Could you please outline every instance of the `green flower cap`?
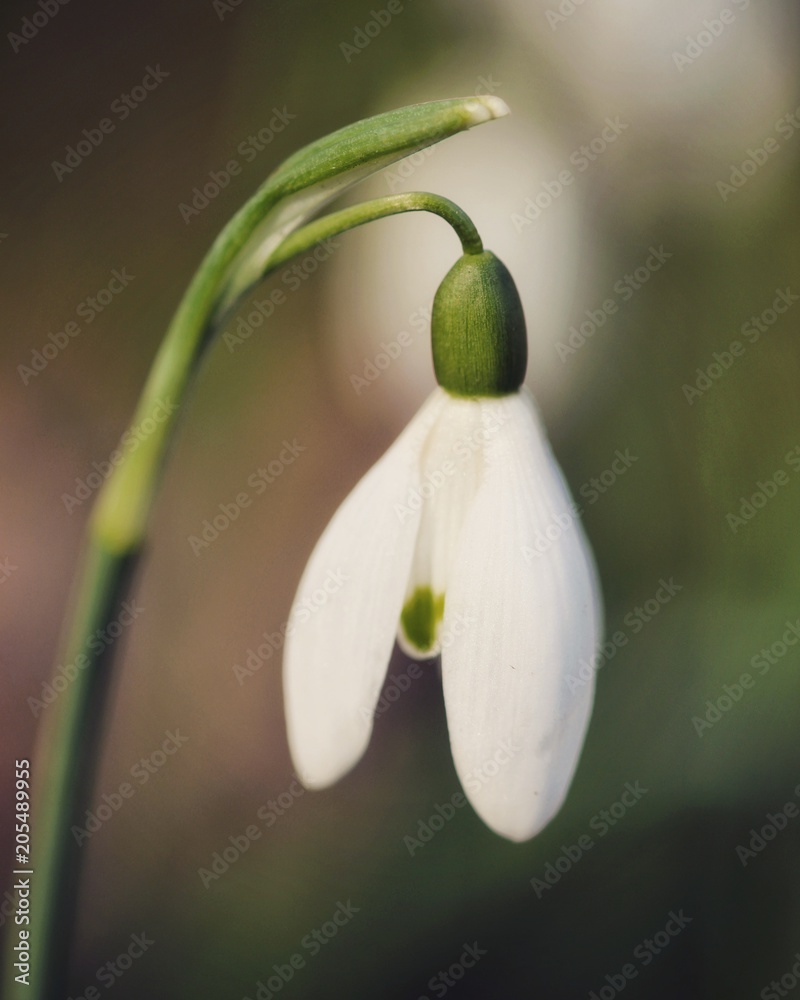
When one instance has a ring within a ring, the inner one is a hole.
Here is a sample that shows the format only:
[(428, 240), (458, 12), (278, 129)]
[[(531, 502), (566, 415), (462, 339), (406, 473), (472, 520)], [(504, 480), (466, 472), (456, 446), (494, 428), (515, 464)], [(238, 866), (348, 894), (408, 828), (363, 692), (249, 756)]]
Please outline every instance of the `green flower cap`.
[(435, 374), (440, 385), (453, 395), (464, 397), (500, 396), (517, 392), (524, 380), (527, 363), (527, 336), (522, 304), (514, 281), (505, 265), (490, 251), (477, 254), (464, 254), (443, 279), (434, 299), (432, 317), (432, 345)]

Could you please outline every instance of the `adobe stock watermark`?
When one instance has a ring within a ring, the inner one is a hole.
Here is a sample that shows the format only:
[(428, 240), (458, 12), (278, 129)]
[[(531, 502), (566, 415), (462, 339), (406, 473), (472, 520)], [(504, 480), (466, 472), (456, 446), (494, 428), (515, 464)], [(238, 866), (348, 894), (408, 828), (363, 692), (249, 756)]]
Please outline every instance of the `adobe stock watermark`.
[[(786, 802), (774, 812), (770, 812), (765, 815), (765, 823), (758, 828), (751, 828), (749, 838), (746, 844), (739, 844), (735, 849), (736, 855), (744, 868), (753, 860), (756, 859), (777, 836), (788, 828), (790, 822), (800, 817), (800, 810), (796, 801), (790, 801)], [(800, 783), (794, 789), (795, 799), (800, 798)]]
[(290, 442), (284, 439), (281, 452), (264, 467), (257, 468), (247, 479), (248, 490), (241, 490), (228, 502), (222, 502), (217, 505), (218, 512), (202, 521), (198, 534), (188, 535), (187, 540), (196, 557), (207, 549), (239, 518), (243, 511), (250, 507), (255, 497), (263, 495), (269, 486), (281, 476), (286, 468), (294, 464), (298, 456), (307, 449), (294, 438)]
[(786, 997), (800, 985), (800, 950), (792, 956), (795, 960), (792, 968), (782, 975), (779, 980), (774, 979), (760, 991), (759, 996), (762, 1000), (779, 1000)]
[(759, 678), (764, 676), (787, 655), (790, 650), (800, 642), (800, 618), (795, 621), (786, 621), (783, 636), (751, 657), (750, 665), (756, 676), (748, 672), (741, 673), (738, 679), (731, 684), (723, 684), (722, 692), (713, 699), (707, 699), (704, 705), (705, 710), (702, 716), (695, 715), (690, 720), (698, 737), (702, 738), (706, 732), (728, 715), (743, 699), (746, 692), (753, 690)]
[(542, 899), (587, 853), (595, 847), (597, 842), (605, 837), (650, 790), (640, 786), (640, 780), (626, 782), (619, 799), (590, 818), (588, 825), (589, 829), (596, 834), (596, 838), (590, 833), (583, 833), (572, 844), (562, 844), (561, 850), (554, 860), (546, 863), (540, 875), (532, 877), (529, 881), (538, 899)]
[(62, 492), (61, 500), (67, 512), (71, 514), (102, 487), (115, 468), (121, 464), (126, 456), (134, 453), (149, 436), (177, 409), (177, 405), (168, 400), (158, 400), (150, 414), (123, 434), (119, 447), (112, 452), (106, 460), (91, 462), (92, 470), (83, 477), (76, 477), (73, 493)]
[[(738, 164), (730, 164), (728, 181), (719, 180), (715, 186), (724, 204), (744, 187), (752, 177), (756, 175), (772, 156), (781, 151), (787, 143), (792, 140), (800, 128), (800, 105), (795, 109), (787, 113), (777, 120), (773, 130), (779, 138), (772, 135), (765, 138), (760, 145), (747, 148), (745, 158)], [(784, 146), (780, 144), (782, 139)]]
[[(713, 361), (705, 367), (696, 369), (696, 377), (692, 384), (684, 383), (681, 388), (687, 403), (691, 405), (713, 387), (734, 364), (736, 360), (745, 354), (748, 345), (736, 339), (731, 341), (727, 348), (712, 354)], [(753, 345), (776, 324), (780, 316), (786, 313), (800, 298), (788, 285), (785, 289), (776, 288), (773, 302), (759, 314), (755, 314), (743, 323), (740, 329), (740, 335)]]
[(13, 572), (17, 571), (19, 567), (11, 562), (9, 557), (7, 555), (0, 563), (0, 584), (4, 583), (9, 579)]
[(616, 484), (619, 478), (625, 474), (640, 457), (631, 453), (631, 448), (626, 448), (624, 452), (617, 449), (609, 466), (598, 475), (591, 478), (579, 487), (579, 494), (587, 500), (588, 505), (593, 505)]
[(575, 168), (576, 172), (565, 167), (560, 170), (554, 179), (544, 182), (537, 194), (526, 198), (523, 211), (511, 214), (510, 220), (517, 234), (535, 223), (547, 209), (551, 207), (576, 180), (577, 175), (586, 171), (614, 144), (622, 133), (629, 128), (629, 123), (622, 122), (619, 116), (605, 118), (604, 126), (599, 133), (588, 142), (576, 148), (569, 156), (569, 163)]
[(577, 10), (584, 6), (587, 0), (563, 0), (554, 8), (546, 8), (545, 15), (551, 30), (556, 31), (559, 25), (568, 21)]
[[(390, 674), (382, 689), (380, 697), (373, 711), (362, 706), (360, 712), (363, 719), (368, 722), (383, 715), (411, 686), (412, 681), (424, 676), (425, 672), (418, 661), (411, 661), (406, 670), (399, 674)], [(440, 651), (449, 648), (457, 637), (464, 635), (471, 627), (478, 623), (479, 618), (459, 612), (447, 621), (447, 627), (442, 628), (437, 638), (437, 644)]]
[(60, 12), (62, 7), (66, 5), (71, 0), (39, 0), (33, 13), (24, 17), (17, 32), (8, 32), (7, 37), (12, 49), (15, 54), (24, 46), (29, 44)]
[[(76, 680), (80, 672), (89, 666), (90, 661), (86, 652), (80, 652), (71, 663), (59, 664), (52, 679), (41, 683), (40, 697), (27, 697), (27, 703), (34, 718), (38, 718), (47, 707), (55, 702), (60, 695)], [(138, 604), (135, 599), (123, 601), (120, 610), (115, 619), (103, 627), (95, 630), (86, 641), (86, 648), (96, 655), (100, 654), (121, 636), (146, 609)]]
[(418, 486), (412, 487), (408, 492), (404, 502), (394, 503), (394, 510), (401, 524), (418, 512), (458, 471), (459, 464), (470, 460), (509, 419), (509, 412), (502, 407), (494, 407), (486, 410), (482, 423), (471, 432), (456, 440), (450, 449), (456, 458), (447, 458), (436, 468), (427, 470)]
[(232, 670), (240, 686), (246, 679), (259, 671), (284, 644), (287, 637), (293, 634), (296, 629), (304, 624), (337, 593), (350, 578), (340, 569), (328, 571), (321, 585), (298, 599), (293, 606), (288, 620), (275, 632), (266, 632), (262, 634), (264, 642), (257, 646), (247, 650), (244, 666), (234, 663)]
[(157, 749), (142, 758), (131, 767), (129, 773), (135, 784), (127, 781), (121, 783), (116, 790), (101, 795), (101, 800), (95, 807), (93, 811), (87, 810), (85, 814), (84, 826), (72, 825), (71, 832), (77, 844), (81, 847), (88, 840), (124, 806), (125, 802), (133, 798), (139, 788), (147, 784), (152, 776), (158, 773), (189, 739), (177, 729), (165, 731), (165, 738)]
[(725, 519), (728, 526), (734, 535), (753, 520), (779, 492), (783, 488), (789, 485), (791, 481), (790, 473), (800, 472), (800, 445), (797, 445), (784, 456), (784, 462), (789, 468), (789, 472), (784, 468), (777, 469), (769, 479), (757, 481), (755, 492), (748, 497), (740, 496), (737, 511), (727, 513)]
[[(683, 51), (673, 51), (672, 56), (673, 62), (680, 73), (693, 64), (704, 54), (736, 19), (736, 11), (725, 6), (720, 12), (718, 17), (703, 20), (701, 30), (695, 35), (686, 35), (687, 45)], [(752, 0), (733, 0), (733, 4), (740, 12), (749, 8)]]
[(212, 0), (212, 7), (216, 14), (221, 23), (230, 14), (235, 12), (245, 0)]
[(157, 89), (171, 74), (162, 69), (159, 62), (155, 67), (148, 65), (140, 84), (133, 86), (130, 91), (122, 93), (110, 103), (109, 111), (114, 117), (104, 116), (95, 127), (82, 129), (81, 138), (65, 148), (64, 161), (53, 160), (51, 165), (57, 180), (61, 183), (66, 175), (72, 174), (105, 140), (107, 136), (115, 132), (117, 125), (128, 118), (132, 113), (146, 101), (150, 94)]
[(624, 616), (623, 623), (629, 631), (618, 629), (605, 641), (600, 646), (590, 660), (581, 659), (577, 672), (564, 678), (567, 686), (572, 693), (583, 687), (593, 679), (597, 672), (615, 656), (617, 651), (627, 645), (631, 637), (639, 633), (651, 621), (660, 614), (661, 610), (683, 590), (683, 585), (679, 585), (674, 582), (674, 577), (670, 577), (668, 581), (663, 578), (659, 579), (659, 586), (652, 597), (633, 609)]
[[(117, 982), (156, 942), (143, 931), (131, 935), (127, 947), (112, 960), (107, 961), (97, 969), (95, 976), (96, 982), (106, 990), (111, 989)], [(100, 1000), (101, 994), (98, 986), (91, 984), (79, 995), (74, 997), (70, 995), (66, 1000)]]
[(621, 304), (629, 302), (633, 297), (663, 266), (673, 256), (672, 252), (667, 252), (662, 243), (658, 248), (650, 246), (648, 258), (631, 272), (624, 275), (614, 283), (612, 290), (613, 296), (606, 299), (594, 309), (585, 309), (585, 318), (578, 326), (572, 325), (569, 329), (569, 336), (555, 344), (555, 350), (563, 364), (571, 357), (606, 324), (609, 317), (617, 313)]
[(705, 703), (705, 712), (702, 717), (694, 716), (690, 720), (698, 737), (702, 738), (706, 730), (710, 729), (732, 710), (733, 706), (741, 701), (747, 691), (752, 690), (755, 686), (756, 680), (749, 672), (743, 672), (738, 679), (731, 684), (723, 684), (722, 694), (718, 695), (715, 700), (708, 699)]
[(751, 658), (750, 666), (762, 676), (766, 675), (772, 666), (777, 665), (798, 642), (800, 638), (800, 618), (793, 622), (788, 619), (785, 623), (785, 630), (781, 638), (775, 641), (768, 647), (763, 647)]
[(398, 674), (390, 674), (382, 689), (381, 695), (372, 712), (363, 706), (360, 710), (362, 718), (369, 722), (385, 714), (400, 697), (411, 688), (413, 681), (421, 678), (425, 675), (421, 664), (417, 661), (411, 661), (406, 670)]
[(386, 6), (377, 10), (373, 8), (369, 12), (369, 18), (363, 25), (354, 27), (352, 43), (344, 41), (340, 42), (338, 47), (346, 63), (350, 64), (354, 58), (362, 53), (405, 8), (402, 0), (388, 0)]
[[(428, 146), (400, 160), (390, 168), (386, 169), (383, 174), (390, 192), (394, 193), (415, 173), (417, 169), (433, 156), (440, 147), (436, 144)], [(494, 94), (504, 85), (491, 74), (478, 76), (474, 85), (466, 90), (476, 96), (486, 96)]]
[[(426, 987), (434, 997), (441, 998), (463, 978), (468, 970), (474, 967), (481, 958), (488, 954), (487, 950), (479, 946), (476, 940), (472, 944), (464, 943), (462, 951), (457, 960), (448, 966), (446, 970), (441, 970), (429, 979)], [(416, 1000), (430, 1000), (429, 994), (420, 994)]]
[(673, 910), (669, 912), (664, 927), (655, 932), (652, 936), (644, 939), (633, 949), (633, 958), (637, 961), (625, 963), (617, 974), (605, 974), (605, 984), (589, 993), (588, 1000), (612, 1000), (628, 986), (629, 982), (637, 978), (641, 970), (651, 964), (692, 922), (694, 918), (686, 915), (681, 907), (677, 913)]
[[(466, 797), (462, 791), (457, 791), (443, 804), (435, 804), (430, 816), (417, 822), (416, 835), (408, 834), (403, 837), (403, 843), (412, 857), (434, 838), (467, 802)], [(501, 742), (490, 758), (465, 776), (462, 783), (467, 791), (474, 794), (499, 774), (502, 770), (522, 749), (511, 740)]]
[(273, 1000), (294, 977), (297, 972), (305, 968), (309, 957), (315, 957), (332, 941), (337, 937), (341, 929), (348, 925), (361, 908), (352, 904), (349, 897), (346, 902), (338, 901), (330, 918), (304, 936), (300, 942), (300, 950), (293, 953), (286, 963), (274, 963), (266, 980), (260, 980), (255, 983), (253, 996), (246, 995), (241, 1000)]
[[(282, 287), (276, 287), (265, 297), (254, 301), (253, 305), (246, 315), (239, 317), (233, 330), (227, 330), (222, 336), (229, 353), (233, 353), (238, 347), (247, 342), (255, 331), (259, 330), (274, 313), (276, 309), (288, 301), (288, 296)], [(321, 263), (327, 261), (340, 246), (340, 242), (333, 238), (327, 238), (319, 243), (311, 252), (282, 271), (280, 277), (281, 284), (287, 288), (289, 293), (298, 291), (318, 269)]]
[(411, 857), (425, 846), (439, 832), (444, 828), (445, 824), (454, 818), (457, 810), (461, 809), (468, 803), (462, 791), (457, 791), (443, 804), (436, 803), (430, 816), (425, 820), (418, 820), (416, 835), (404, 835), (403, 842)]
[[(77, 320), (70, 320), (64, 326), (62, 330), (49, 333), (47, 341), (40, 348), (32, 350), (29, 365), (20, 364), (16, 367), (22, 383), (26, 386), (55, 360), (83, 330)], [(89, 326), (136, 277), (128, 273), (128, 268), (124, 268), (112, 270), (110, 279), (105, 286), (79, 303), (75, 309), (75, 315), (85, 322), (85, 326)]]
[(412, 345), (415, 336), (427, 330), (431, 319), (432, 303), (426, 306), (420, 306), (409, 315), (407, 322), (413, 329), (414, 333), (404, 330), (400, 331), (388, 344), (381, 342), (381, 350), (371, 359), (363, 358), (363, 370), (361, 375), (354, 373), (350, 374), (350, 382), (356, 395), (361, 395), (363, 391), (371, 386), (380, 376), (386, 370), (397, 360), (404, 349)]
[(241, 159), (246, 163), (252, 163), (297, 116), (284, 105), (281, 109), (273, 106), (270, 121), (255, 132), (250, 134), (238, 144), (236, 151), (239, 158), (231, 157), (220, 169), (208, 171), (207, 178), (194, 187), (187, 201), (179, 203), (178, 210), (183, 220), (187, 225), (207, 207), (230, 183), (233, 178), (239, 176), (242, 171)]
[(298, 779), (294, 778), (286, 790), (280, 793), (277, 797), (260, 806), (256, 813), (257, 823), (248, 824), (239, 834), (231, 834), (222, 848), (213, 853), (207, 867), (198, 868), (198, 875), (205, 889), (207, 889), (229, 871), (250, 848), (254, 843), (262, 839), (265, 830), (272, 828), (293, 806), (297, 800), (304, 795), (305, 789)]
[[(562, 537), (585, 512), (583, 507), (572, 501), (566, 511), (555, 514), (546, 526), (537, 530), (531, 544), (524, 545), (521, 550), (525, 561), (529, 563), (545, 555)], [(613, 487), (620, 477), (626, 473), (639, 458), (627, 447), (624, 452), (617, 449), (609, 466), (596, 476), (592, 477), (580, 486), (578, 492), (591, 506), (595, 503)]]

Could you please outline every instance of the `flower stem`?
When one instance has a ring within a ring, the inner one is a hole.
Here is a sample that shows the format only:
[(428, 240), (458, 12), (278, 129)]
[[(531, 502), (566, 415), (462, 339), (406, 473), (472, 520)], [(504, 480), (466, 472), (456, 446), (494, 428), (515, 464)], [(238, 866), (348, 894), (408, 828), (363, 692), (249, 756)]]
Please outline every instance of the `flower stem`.
[(241, 299), (272, 271), (325, 238), (388, 215), (419, 210), (434, 211), (455, 227), (466, 253), (480, 253), (482, 244), (473, 224), (451, 201), (428, 194), (397, 195), (343, 210), (296, 230), (297, 226), (335, 194), (375, 170), (458, 131), (506, 113), (504, 106), (480, 98), (420, 105), (357, 123), (302, 150), (279, 168), (222, 231), (196, 273), (170, 325), (141, 395), (128, 440), (136, 442), (103, 486), (91, 516), (86, 546), (74, 592), (70, 626), (62, 650), (62, 663), (75, 665), (74, 678), (53, 703), (40, 710), (44, 714), (33, 764), (34, 799), (32, 817), (33, 846), (29, 936), (30, 969), (27, 982), (19, 976), (16, 932), (7, 935), (4, 998), (43, 1000), (65, 997), (83, 853), (70, 827), (80, 826), (91, 796), (111, 680), (112, 644), (99, 652), (91, 636), (114, 621), (145, 541), (148, 518), (181, 405), (206, 347)]
[(242, 262), (242, 269), (248, 272), (249, 283), (244, 287), (238, 280), (235, 292), (228, 288), (220, 296), (220, 313), (216, 324), (221, 327), (242, 299), (252, 292), (255, 286), (294, 257), (307, 252), (321, 242), (371, 222), (405, 212), (426, 211), (439, 216), (451, 225), (461, 242), (463, 255), (480, 255), (483, 251), (482, 240), (474, 224), (467, 214), (455, 203), (441, 196), (425, 192), (409, 192), (364, 202), (327, 215), (299, 229), (284, 239), (261, 268), (253, 267), (248, 259)]
[(90, 537), (85, 550), (73, 601), (72, 624), (62, 648), (62, 663), (74, 665), (74, 679), (43, 709), (32, 773), (34, 791), (32, 818), (33, 850), (30, 863), (33, 867), (29, 931), (30, 977), (27, 986), (14, 965), (20, 956), (11, 952), (13, 934), (9, 932), (6, 943), (5, 997), (48, 998), (66, 996), (65, 975), (75, 931), (77, 893), (83, 859), (82, 849), (70, 831), (73, 826), (81, 827), (92, 787), (102, 736), (103, 716), (111, 677), (110, 662), (114, 645), (105, 645), (101, 654), (87, 640), (114, 621), (126, 591), (134, 561), (132, 556), (112, 553)]
[(385, 197), (362, 203), (328, 215), (307, 225), (286, 238), (270, 259), (269, 263), (271, 271), (316, 243), (372, 221), (405, 212), (426, 211), (438, 215), (452, 226), (461, 242), (463, 253), (467, 255), (477, 255), (483, 252), (482, 240), (474, 224), (467, 214), (455, 203), (441, 196), (425, 192), (410, 192)]

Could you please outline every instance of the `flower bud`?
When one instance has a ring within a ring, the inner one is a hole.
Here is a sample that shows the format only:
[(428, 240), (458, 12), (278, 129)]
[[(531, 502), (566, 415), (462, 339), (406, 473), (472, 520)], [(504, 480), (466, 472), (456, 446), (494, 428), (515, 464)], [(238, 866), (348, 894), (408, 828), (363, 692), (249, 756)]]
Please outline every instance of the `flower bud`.
[(490, 251), (462, 256), (444, 278), (434, 298), (432, 317), (432, 345), (435, 374), (440, 385), (453, 395), (465, 397), (500, 396), (516, 392), (524, 381), (527, 362), (526, 326), (521, 301), (514, 281), (505, 265)]

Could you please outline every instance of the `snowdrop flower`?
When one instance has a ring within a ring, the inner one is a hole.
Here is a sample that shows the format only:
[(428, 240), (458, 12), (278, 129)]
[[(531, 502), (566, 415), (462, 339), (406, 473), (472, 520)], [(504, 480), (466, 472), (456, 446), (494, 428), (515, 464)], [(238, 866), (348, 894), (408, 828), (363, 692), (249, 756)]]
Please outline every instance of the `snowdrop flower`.
[[(302, 578), (287, 630), (284, 678), (289, 743), (297, 773), (306, 786), (319, 789), (336, 781), (361, 758), (369, 741), (374, 713), (396, 639), (408, 655), (425, 661), (440, 654), (445, 705), (455, 768), (469, 801), (491, 829), (517, 842), (533, 836), (555, 815), (564, 799), (577, 764), (591, 709), (594, 684), (568, 685), (583, 660), (592, 661), (601, 628), (600, 596), (592, 556), (528, 389), (522, 386), (528, 356), (524, 318), (514, 280), (494, 254), (463, 255), (444, 280), (435, 298), (432, 322), (434, 365), (439, 385), (392, 446), (345, 499), (318, 542)], [(328, 593), (326, 601), (307, 601), (316, 592)], [(333, 593), (325, 585), (333, 576), (340, 582)]]

